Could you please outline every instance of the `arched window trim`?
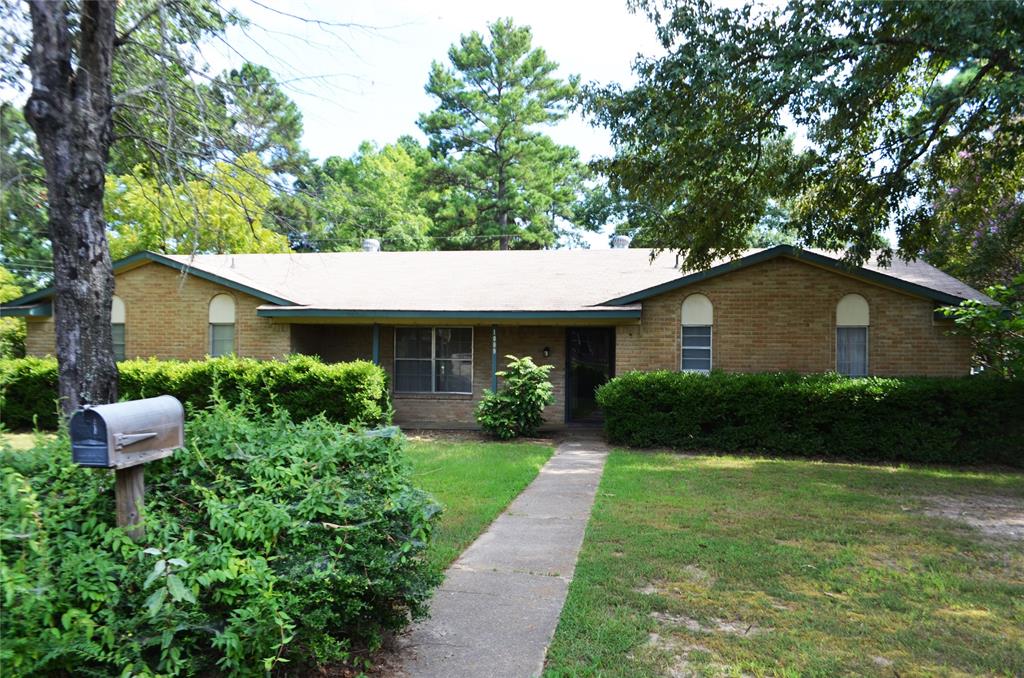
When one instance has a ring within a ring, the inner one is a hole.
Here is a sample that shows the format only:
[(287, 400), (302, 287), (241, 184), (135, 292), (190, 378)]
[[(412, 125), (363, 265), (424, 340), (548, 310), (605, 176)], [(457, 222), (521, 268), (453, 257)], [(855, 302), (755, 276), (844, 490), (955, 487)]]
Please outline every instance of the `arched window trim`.
[(233, 296), (225, 293), (219, 293), (211, 297), (208, 306), (209, 329), (208, 338), (209, 355), (213, 357), (234, 354), (236, 350), (235, 342), (236, 304)]
[(687, 296), (681, 304), (680, 329), (680, 370), (686, 372), (710, 373), (713, 365), (713, 329), (714, 305), (705, 294), (695, 293)]
[(835, 309), (835, 362), (836, 372), (845, 376), (860, 377), (869, 375), (870, 305), (861, 294), (851, 293), (843, 296), (837, 303)]

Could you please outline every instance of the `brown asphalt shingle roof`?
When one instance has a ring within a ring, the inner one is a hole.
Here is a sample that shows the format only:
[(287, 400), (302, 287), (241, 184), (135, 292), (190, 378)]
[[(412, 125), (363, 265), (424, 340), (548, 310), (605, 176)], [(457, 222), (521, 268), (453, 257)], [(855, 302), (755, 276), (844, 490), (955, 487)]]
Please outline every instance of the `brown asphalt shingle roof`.
[[(410, 311), (574, 311), (607, 309), (606, 302), (678, 280), (685, 275), (675, 268), (675, 254), (664, 253), (652, 261), (650, 249), (599, 250), (375, 252), (166, 256), (185, 265), (311, 309)], [(890, 269), (870, 262), (862, 268), (957, 298), (988, 300), (986, 296), (924, 262), (895, 261)], [(837, 261), (841, 255), (817, 252)], [(763, 250), (751, 250), (746, 255), (757, 254)]]

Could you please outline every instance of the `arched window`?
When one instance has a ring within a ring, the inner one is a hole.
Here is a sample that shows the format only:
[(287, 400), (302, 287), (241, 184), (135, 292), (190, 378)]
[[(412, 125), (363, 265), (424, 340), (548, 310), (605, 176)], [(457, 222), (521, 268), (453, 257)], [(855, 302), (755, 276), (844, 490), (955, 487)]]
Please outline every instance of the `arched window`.
[(218, 294), (211, 299), (209, 306), (209, 321), (210, 355), (214, 357), (235, 353), (235, 303), (233, 298), (226, 294)]
[(116, 361), (122, 361), (126, 359), (125, 342), (125, 332), (126, 314), (124, 302), (116, 295), (112, 297), (111, 320), (111, 329), (114, 357)]
[(848, 294), (839, 301), (836, 308), (836, 369), (838, 373), (848, 376), (868, 376), (868, 332), (870, 316), (869, 307), (865, 298), (857, 294)]
[(713, 307), (709, 299), (701, 294), (691, 294), (683, 301), (681, 317), (682, 328), (681, 335), (681, 370), (706, 373), (710, 372), (712, 365), (712, 339)]

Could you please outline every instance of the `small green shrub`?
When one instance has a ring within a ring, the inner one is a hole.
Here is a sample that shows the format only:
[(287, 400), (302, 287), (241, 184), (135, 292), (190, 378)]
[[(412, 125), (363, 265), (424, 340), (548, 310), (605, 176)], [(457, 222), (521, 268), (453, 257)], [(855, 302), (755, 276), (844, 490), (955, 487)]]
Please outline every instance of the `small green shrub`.
[(71, 465), (67, 439), (62, 437), (30, 452), (0, 452), (0, 591), (3, 597), (0, 672), (6, 676), (63, 675), (261, 675), (283, 668), (302, 675), (317, 673), (312, 665), (357, 661), (353, 651), (377, 647), (385, 631), (398, 629), (425, 611), (425, 602), (441, 577), (426, 562), (425, 551), (436, 521), (438, 505), (411, 485), (401, 435), (393, 428), (364, 433), (317, 417), (295, 424), (281, 408), (266, 413), (248, 404), (234, 409), (222, 401), (189, 416), (185, 449), (146, 466), (145, 541), (137, 546), (115, 525), (114, 474)]
[[(132, 360), (119, 363), (121, 399), (136, 399), (170, 393), (192, 408), (201, 409), (211, 405), (215, 386), (222, 398), (232, 403), (239, 403), (243, 392), (265, 412), (274, 403), (299, 420), (322, 414), (332, 421), (344, 423), (360, 422), (369, 425), (390, 423), (391, 409), (387, 375), (380, 367), (366, 361), (326, 364), (309, 356), (293, 356), (286, 361), (262, 361), (243, 358), (223, 357), (199, 361)], [(26, 358), (17, 360), (0, 360), (0, 408), (4, 425), (11, 429), (32, 427), (36, 420), (41, 428), (55, 429), (59, 420), (57, 398), (57, 362), (51, 358)]]
[(597, 399), (604, 412), (606, 433), (612, 442), (640, 447), (664, 446), (685, 449), (710, 448), (723, 451), (751, 451), (799, 456), (832, 457), (877, 461), (906, 461), (955, 464), (998, 463), (1024, 467), (1024, 382), (981, 378), (874, 378), (852, 379), (833, 374), (803, 376), (789, 373), (757, 374), (634, 372), (614, 378), (598, 390)]
[(475, 412), (476, 419), (485, 431), (500, 439), (509, 439), (521, 436), (535, 435), (543, 421), (542, 413), (545, 406), (554, 402), (553, 389), (548, 376), (552, 366), (537, 366), (530, 357), (518, 358), (508, 355), (509, 362), (505, 370), (496, 373), (504, 380), (503, 387), (496, 392), (486, 390)]

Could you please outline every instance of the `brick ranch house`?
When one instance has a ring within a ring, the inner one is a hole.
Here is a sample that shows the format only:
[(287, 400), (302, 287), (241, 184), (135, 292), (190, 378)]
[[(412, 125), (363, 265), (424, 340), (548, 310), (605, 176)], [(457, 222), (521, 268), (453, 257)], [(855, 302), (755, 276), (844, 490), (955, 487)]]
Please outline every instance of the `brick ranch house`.
[[(837, 372), (852, 375), (967, 375), (971, 351), (966, 339), (949, 334), (951, 323), (935, 313), (939, 306), (988, 297), (923, 262), (894, 261), (892, 267), (847, 267), (834, 255), (777, 245), (695, 273), (681, 273), (671, 253), (652, 258), (650, 250), (625, 248), (606, 250), (390, 252), (170, 256), (146, 252), (116, 262), (112, 318), (117, 358), (195, 359), (230, 353), (267, 360), (295, 353), (316, 355), (326, 361), (373, 360), (390, 374), (397, 422), (409, 426), (473, 426), (473, 409), (485, 389), (496, 387), (505, 355), (530, 356), (538, 363), (551, 365), (556, 401), (544, 414), (552, 425), (595, 418), (593, 388), (610, 376), (633, 370), (689, 370)], [(55, 351), (50, 289), (5, 304), (4, 314), (27, 317), (27, 352), (38, 357)]]

